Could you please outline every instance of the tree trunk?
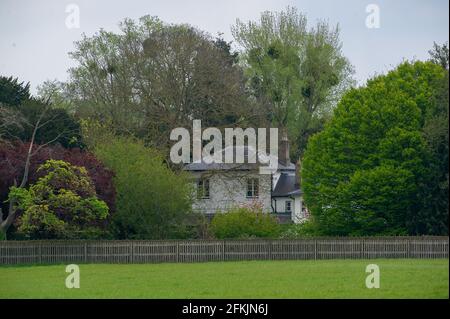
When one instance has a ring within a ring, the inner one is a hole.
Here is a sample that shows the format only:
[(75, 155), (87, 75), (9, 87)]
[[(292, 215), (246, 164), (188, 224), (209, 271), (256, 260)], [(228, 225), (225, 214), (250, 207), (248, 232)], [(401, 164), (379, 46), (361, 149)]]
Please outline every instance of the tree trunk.
[[(25, 187), (28, 180), (31, 158), (33, 155), (33, 149), (35, 138), (37, 131), (40, 127), (40, 123), (48, 107), (48, 103), (47, 106), (41, 114), (39, 118), (34, 127), (30, 143), (28, 150), (25, 164), (24, 171), (21, 182), (18, 188), (22, 188)], [(6, 238), (7, 231), (14, 221), (17, 211), (15, 207), (16, 202), (16, 198), (10, 198), (9, 201), (8, 214), (6, 218), (7, 219), (3, 219), (3, 214), (0, 208), (0, 232), (3, 236), (2, 237)], [(17, 183), (14, 179), (14, 186), (17, 187)]]

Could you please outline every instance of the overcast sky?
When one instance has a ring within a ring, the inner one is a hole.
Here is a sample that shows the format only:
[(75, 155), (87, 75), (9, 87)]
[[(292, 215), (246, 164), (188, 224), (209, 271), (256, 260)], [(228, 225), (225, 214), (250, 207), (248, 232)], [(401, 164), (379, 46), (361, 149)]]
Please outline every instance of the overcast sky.
[[(448, 41), (449, 9), (448, 0), (311, 0), (191, 0), (187, 1), (175, 0), (131, 0), (123, 1), (101, 0), (0, 0), (0, 75), (18, 77), (22, 81), (30, 81), (34, 93), (37, 85), (48, 79), (67, 80), (67, 68), (75, 64), (66, 54), (74, 49), (73, 42), (81, 38), (81, 34), (92, 35), (101, 28), (112, 31), (118, 31), (117, 23), (126, 17), (137, 18), (147, 14), (159, 16), (163, 21), (171, 23), (189, 23), (214, 35), (222, 31), (226, 40), (232, 40), (230, 28), (238, 18), (245, 21), (256, 20), (261, 12), (266, 10), (275, 11), (283, 10), (289, 5), (294, 6), (307, 15), (310, 27), (319, 19), (324, 19), (333, 24), (340, 23), (343, 51), (355, 68), (357, 80), (362, 84), (369, 77), (377, 73), (383, 73), (392, 68), (404, 59), (426, 59), (434, 41), (441, 43)], [(377, 4), (380, 10), (380, 28), (366, 28), (366, 7), (370, 4)], [(78, 5), (80, 12), (80, 28), (66, 28), (66, 7), (70, 4)]]

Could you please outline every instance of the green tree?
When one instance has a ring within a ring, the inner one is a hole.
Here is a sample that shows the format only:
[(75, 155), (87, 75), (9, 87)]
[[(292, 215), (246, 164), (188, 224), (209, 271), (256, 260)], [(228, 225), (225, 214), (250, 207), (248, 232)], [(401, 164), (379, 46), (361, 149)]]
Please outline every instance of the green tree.
[(313, 28), (308, 30), (306, 17), (294, 8), (289, 7), (283, 12), (263, 12), (258, 22), (251, 21), (247, 23), (238, 20), (232, 30), (233, 35), (238, 44), (243, 48), (242, 61), (248, 79), (248, 86), (257, 100), (269, 110), (268, 115), (269, 119), (274, 125), (287, 130), (293, 146), (291, 150), (293, 157), (297, 158), (302, 154), (309, 136), (321, 129), (341, 95), (352, 84), (351, 77), (352, 69), (348, 61), (342, 54), (338, 25), (334, 28), (324, 22), (320, 22)]
[(24, 101), (30, 99), (30, 94), (29, 90), (30, 88), (30, 83), (24, 84), (24, 82), (19, 83), (18, 78), (0, 76), (0, 103), (7, 105), (15, 106), (19, 105)]
[(0, 140), (9, 139), (14, 136), (14, 131), (23, 130), (23, 126), (25, 123), (25, 118), (20, 112), (15, 109), (11, 108), (11, 106), (17, 106), (30, 98), (29, 90), (30, 86), (29, 84), (19, 83), (17, 78), (0, 76)]
[(189, 25), (167, 25), (155, 17), (146, 16), (136, 21), (127, 18), (120, 25), (121, 33), (107, 32), (103, 30), (91, 37), (86, 37), (76, 43), (76, 49), (70, 55), (78, 64), (70, 70), (70, 80), (66, 87), (69, 97), (77, 115), (82, 118), (106, 121), (120, 134), (132, 135), (145, 140), (146, 144), (167, 152), (171, 143), (169, 138), (171, 130), (176, 127), (191, 128), (193, 119), (201, 119), (204, 126), (229, 127), (254, 123), (264, 116), (248, 97), (244, 85), (244, 78), (240, 68), (234, 61), (234, 53), (230, 52), (229, 44), (220, 39), (213, 39), (207, 34)]
[(84, 238), (102, 235), (102, 224), (108, 216), (108, 207), (105, 202), (98, 199), (95, 191), (95, 187), (84, 167), (73, 166), (67, 162), (56, 160), (48, 160), (38, 168), (38, 173), (44, 174), (38, 181), (27, 189), (16, 187), (12, 187), (9, 194), (9, 200), (15, 199), (18, 210), (22, 212), (17, 221), (17, 231), (28, 238)]
[(41, 101), (36, 99), (29, 99), (16, 108), (25, 118), (25, 122), (22, 126), (10, 131), (12, 136), (26, 142), (31, 140), (34, 129), (34, 125), (40, 117), (41, 119), (41, 126), (35, 136), (35, 142), (41, 145), (54, 144), (60, 144), (66, 148), (71, 148), (76, 147), (83, 148), (84, 145), (81, 134), (81, 128), (78, 121), (64, 109), (60, 108), (56, 108)]
[(449, 67), (449, 53), (448, 42), (445, 43), (441, 45), (440, 45), (436, 43), (433, 44), (433, 49), (429, 51), (430, 57), (430, 61), (441, 66), (448, 71)]
[(449, 159), (449, 74), (448, 70), (449, 66), (449, 59), (448, 42), (440, 46), (435, 43), (433, 48), (430, 52), (432, 62), (440, 66), (444, 69), (445, 77), (435, 83), (437, 93), (434, 99), (433, 107), (428, 110), (425, 116), (423, 131), (424, 136), (427, 143), (427, 147), (431, 155), (430, 162), (431, 169), (430, 174), (430, 183), (427, 184), (423, 195), (423, 203), (426, 208), (422, 211), (426, 216), (428, 223), (424, 226), (433, 233), (444, 233), (448, 226), (449, 202), (448, 204), (449, 182), (449, 166), (448, 168)]
[(53, 108), (58, 109), (62, 109), (66, 111), (71, 115), (75, 114), (74, 106), (72, 104), (67, 92), (67, 83), (56, 80), (47, 80), (40, 84), (37, 88), (37, 96), (42, 100), (47, 101), (51, 104)]
[(105, 141), (97, 141), (95, 145), (95, 153), (115, 174), (114, 181), (116, 189), (116, 212), (113, 217), (113, 229), (115, 236), (119, 238), (150, 239), (177, 238), (186, 236), (188, 218), (190, 217), (192, 188), (185, 175), (172, 172), (164, 163), (163, 157), (157, 152), (147, 147), (139, 140), (123, 137), (112, 137)]
[(432, 63), (425, 62), (404, 63), (386, 75), (376, 77), (368, 81), (367, 86), (349, 91), (342, 99), (334, 112), (334, 116), (323, 131), (317, 134), (310, 139), (305, 155), (302, 170), (302, 183), (305, 194), (305, 201), (321, 231), (331, 235), (418, 234), (448, 234), (448, 213), (436, 210), (434, 203), (440, 195), (434, 191), (439, 182), (433, 178), (436, 168), (433, 163), (433, 158), (424, 135), (424, 126), (431, 111), (443, 106), (437, 102), (441, 86), (446, 77), (446, 70)]
[(25, 119), (21, 113), (17, 111), (5, 106), (0, 102), (0, 142), (4, 141), (11, 138), (14, 130), (22, 130), (24, 123)]
[[(17, 79), (2, 77), (0, 75), (0, 138), (12, 140), (20, 140), (24, 142), (30, 142), (33, 137), (37, 144), (60, 144), (65, 147), (83, 147), (80, 125), (62, 106), (56, 103), (63, 103), (62, 99), (53, 97), (54, 93), (58, 90), (56, 85), (45, 84), (45, 89), (41, 89), (42, 96), (45, 100), (31, 96), (29, 92), (29, 84), (18, 83)], [(33, 134), (39, 119), (40, 124), (34, 135)]]

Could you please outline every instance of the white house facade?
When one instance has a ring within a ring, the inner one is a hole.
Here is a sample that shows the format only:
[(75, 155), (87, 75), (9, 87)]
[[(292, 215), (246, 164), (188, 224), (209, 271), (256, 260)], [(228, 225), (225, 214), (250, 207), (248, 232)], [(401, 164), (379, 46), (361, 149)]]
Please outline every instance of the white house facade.
[[(224, 212), (233, 207), (258, 203), (264, 212), (274, 214), (280, 222), (287, 222), (300, 223), (308, 219), (308, 213), (303, 204), (302, 195), (299, 184), (298, 171), (295, 164), (290, 162), (288, 154), (289, 150), (288, 145), (280, 148), (280, 154), (277, 169), (269, 174), (259, 174), (258, 164), (223, 164), (196, 162), (186, 165), (184, 169), (191, 173), (196, 192), (193, 207), (195, 211), (201, 212), (211, 218), (217, 213)], [(250, 156), (258, 156), (254, 149), (245, 146), (246, 159)]]

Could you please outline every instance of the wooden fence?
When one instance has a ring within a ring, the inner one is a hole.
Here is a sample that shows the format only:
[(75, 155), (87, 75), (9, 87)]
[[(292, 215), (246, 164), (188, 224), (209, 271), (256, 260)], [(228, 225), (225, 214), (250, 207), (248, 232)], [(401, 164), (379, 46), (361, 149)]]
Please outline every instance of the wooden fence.
[(41, 263), (45, 264), (60, 263), (148, 263), (171, 262), (193, 262), (247, 260), (283, 260), (328, 259), (361, 259), (384, 258), (448, 258), (449, 237), (367, 237), (363, 238), (318, 238), (291, 240), (195, 240), (139, 241), (87, 241), (83, 240), (73, 241), (0, 241), (0, 264), (30, 264)]

